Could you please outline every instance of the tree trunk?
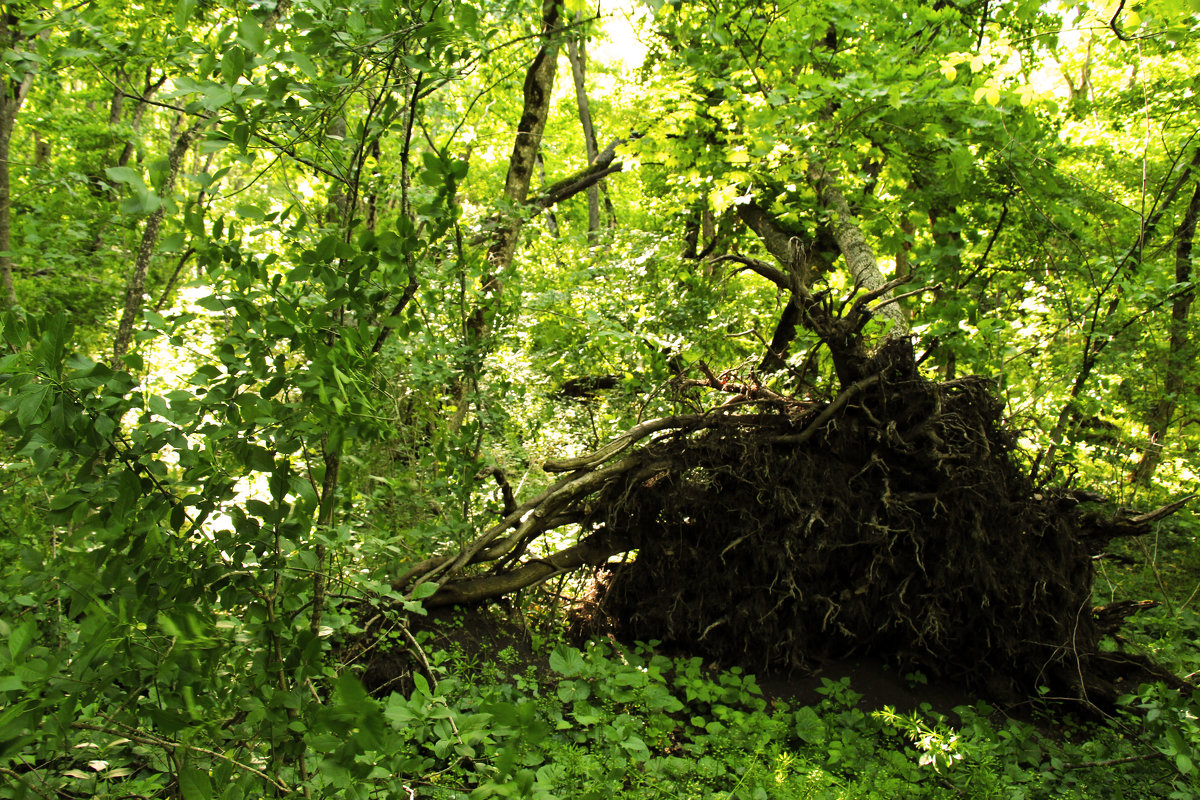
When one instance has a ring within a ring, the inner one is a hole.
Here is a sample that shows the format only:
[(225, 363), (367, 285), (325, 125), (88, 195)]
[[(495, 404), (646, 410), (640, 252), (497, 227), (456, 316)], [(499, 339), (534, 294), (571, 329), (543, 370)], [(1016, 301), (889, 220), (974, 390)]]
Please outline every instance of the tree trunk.
[[(505, 180), (505, 199), (514, 206), (520, 206), (526, 201), (549, 110), (560, 44), (558, 35), (561, 30), (558, 1), (544, 0), (542, 26), (543, 43), (527, 71), (523, 95), (524, 103)], [(520, 215), (512, 214), (504, 221), (488, 249), (487, 258), (491, 274), (484, 278), (484, 288), (497, 296), (503, 291), (498, 274), (511, 264), (516, 244), (517, 235), (523, 222)]]
[[(523, 93), (523, 109), (517, 130), (506, 176), (504, 198), (510, 207), (519, 208), (526, 203), (549, 110), (560, 44), (561, 20), (558, 0), (543, 0), (541, 30), (542, 44), (527, 70)], [(467, 414), (467, 395), (470, 385), (477, 380), (486, 345), (503, 292), (502, 274), (512, 263), (520, 230), (526, 220), (520, 213), (509, 211), (498, 223), (486, 253), (486, 270), (481, 279), (481, 298), (466, 321), (467, 346), (473, 351), (464, 376), (457, 381), (452, 392), (455, 411), (450, 423), (450, 431), (458, 431)]]
[[(13, 265), (11, 253), (11, 191), (10, 158), (11, 143), (16, 117), (32, 85), (34, 74), (27, 71), (20, 79), (6, 79), (0, 87), (0, 293), (6, 306), (16, 306), (17, 300), (13, 275)], [(20, 20), (13, 12), (11, 6), (6, 8), (0, 21), (0, 53), (12, 52), (22, 39), (20, 31)]]
[(195, 123), (178, 136), (168, 156), (168, 174), (160, 191), (161, 204), (147, 219), (134, 265), (127, 280), (123, 312), (114, 341), (114, 360), (118, 362), (128, 350), (134, 326), (144, 304), (145, 283), (150, 263), (157, 245), (163, 220), (185, 156), (197, 134), (209, 121), (202, 120)]
[[(586, 56), (582, 35), (569, 37), (567, 43), (568, 59), (571, 65), (579, 115), (585, 142), (588, 164), (593, 163), (598, 155), (598, 146), (591, 115), (585, 84), (585, 72)], [(598, 183), (587, 190), (588, 210), (588, 230), (589, 242), (594, 242), (600, 226), (600, 187)], [(582, 15), (576, 14), (576, 22), (580, 19)]]
[[(1134, 484), (1148, 485), (1162, 458), (1164, 442), (1180, 396), (1185, 387), (1185, 372), (1192, 361), (1190, 349), (1188, 320), (1195, 293), (1193, 288), (1189, 288), (1176, 296), (1173, 301), (1165, 379), (1162, 393), (1149, 420), (1149, 444), (1132, 477)], [(1200, 204), (1200, 183), (1197, 183), (1183, 219), (1176, 231), (1176, 284), (1189, 285), (1192, 279), (1192, 250)]]
[[(848, 203), (833, 177), (821, 163), (815, 162), (809, 167), (809, 176), (816, 187), (822, 204), (833, 213), (833, 235), (846, 262), (847, 267), (857, 286), (870, 292), (881, 289), (886, 281), (879, 268), (875, 257)], [(896, 302), (888, 302), (891, 298), (891, 292), (884, 292), (879, 298), (885, 303), (877, 307), (876, 316), (886, 322), (891, 322), (892, 326), (887, 335), (888, 340), (907, 336), (909, 331), (908, 321)]]

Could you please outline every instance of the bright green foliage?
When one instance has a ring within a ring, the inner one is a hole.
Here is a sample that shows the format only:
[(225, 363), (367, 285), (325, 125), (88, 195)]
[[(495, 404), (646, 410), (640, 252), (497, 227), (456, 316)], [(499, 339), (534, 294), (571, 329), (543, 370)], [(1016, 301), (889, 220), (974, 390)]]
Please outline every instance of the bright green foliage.
[[(698, 362), (749, 379), (788, 299), (757, 275), (694, 254), (769, 256), (738, 213), (753, 202), (806, 241), (828, 220), (808, 174), (818, 161), (839, 175), (886, 274), (907, 263), (920, 294), (903, 301), (932, 372), (994, 376), (1032, 453), (1053, 446), (1066, 467), (1118, 494), (1143, 451), (1163, 387), (1179, 385), (1153, 497), (1194, 483), (1197, 405), (1194, 339), (1172, 351), (1172, 310), (1194, 285), (1176, 270), (1181, 221), (1196, 179), (1196, 3), (1133, 3), (1118, 17), (1036, 3), (651, 3), (642, 10), (647, 59), (636, 75), (593, 60), (586, 85), (603, 146), (618, 136), (627, 169), (606, 179), (615, 225), (589, 232), (582, 194), (537, 212), (502, 201), (542, 4), (530, 2), (155, 2), (6, 5), (1, 73), (7, 98), (30, 80), (12, 123), (8, 220), (17, 306), (4, 313), (0, 378), (0, 798), (65, 796), (202, 798), (474, 796), (593, 797), (1194, 797), (1197, 734), (1191, 701), (1148, 687), (1130, 701), (1143, 717), (1066, 742), (965, 711), (961, 722), (856, 709), (850, 686), (829, 684), (819, 707), (767, 706), (750, 677), (640, 652), (553, 650), (552, 677), (525, 674), (517, 684), (454, 673), (441, 653), (410, 696), (368, 697), (343, 647), (379, 608), (396, 631), (422, 607), (391, 588), (408, 563), (465, 542), (504, 509), (482, 471), (499, 465), (521, 495), (545, 483), (538, 461), (595, 446), (638, 419), (725, 401), (705, 392), (671, 394), (669, 379)], [(1174, 598), (1137, 629), (1138, 639), (1184, 673), (1195, 670), (1195, 527), (1183, 521), (1149, 560), (1158, 571), (1125, 584)], [(541, 147), (548, 185), (587, 166), (564, 59)], [(148, 267), (129, 354), (110, 358), (125, 297), (144, 247)], [(487, 287), (489, 238), (512, 215), (525, 219), (516, 256)], [(851, 289), (837, 261), (813, 286), (836, 300)], [(602, 377), (612, 386), (589, 395), (563, 393), (571, 379)], [(578, 32), (596, 41), (604, 27), (574, 1)], [(810, 393), (828, 392), (831, 371), (818, 352)], [(761, 379), (783, 392), (799, 388), (788, 370)], [(802, 331), (788, 358), (796, 369), (814, 339)], [(186, 152), (172, 188), (168, 156), (182, 139)], [(1149, 753), (1155, 758), (1109, 767), (1079, 766)], [(489, 338), (470, 333), (477, 310), (492, 323)]]
[[(382, 714), (412, 751), (410, 772), (433, 776), (404, 784), (431, 797), (458, 798), (521, 796), (539, 798), (596, 797), (786, 798), (947, 797), (1146, 797), (1189, 796), (1187, 773), (1155, 759), (1117, 771), (1098, 762), (1125, 757), (1135, 749), (1115, 728), (1094, 728), (1081, 744), (1013, 719), (996, 725), (989, 706), (960, 707), (954, 723), (926, 708), (910, 714), (861, 710), (850, 680), (824, 681), (818, 705), (797, 707), (765, 699), (752, 676), (706, 670), (697, 659), (670, 660), (647, 649), (615, 653), (597, 644), (584, 652), (560, 644), (548, 655), (552, 676), (519, 675), (516, 685), (471, 671), (440, 679), (435, 689), (421, 676), (412, 697), (390, 696)], [(1179, 737), (1146, 731), (1168, 750)], [(1164, 713), (1186, 717), (1188, 706), (1173, 703)], [(1161, 697), (1148, 688), (1146, 698)]]

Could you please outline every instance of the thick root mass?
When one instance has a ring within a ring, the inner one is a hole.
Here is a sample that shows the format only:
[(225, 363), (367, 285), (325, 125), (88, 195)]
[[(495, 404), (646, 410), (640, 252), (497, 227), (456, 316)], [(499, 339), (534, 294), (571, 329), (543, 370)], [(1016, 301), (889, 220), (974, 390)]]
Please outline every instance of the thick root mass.
[[(426, 607), (479, 603), (590, 565), (598, 571), (593, 595), (575, 615), (580, 634), (614, 634), (626, 640), (657, 640), (680, 650), (755, 670), (786, 671), (814, 668), (825, 660), (870, 654), (967, 685), (995, 699), (1035, 696), (1047, 686), (1057, 696), (1104, 704), (1139, 681), (1176, 679), (1147, 660), (1100, 646), (1139, 603), (1092, 607), (1093, 559), (1113, 537), (1141, 534), (1188, 499), (1144, 515), (1100, 513), (1095, 494), (1037, 488), (1022, 463), (991, 382), (977, 377), (937, 383), (920, 376), (909, 343), (895, 340), (868, 356), (849, 346), (834, 350), (842, 391), (828, 403), (805, 402), (752, 385), (736, 389), (742, 401), (703, 413), (643, 422), (595, 453), (545, 464), (563, 478), (520, 506), (506, 498), (504, 517), (459, 552), (418, 562), (393, 584), (401, 592), (428, 581), (438, 586)], [(571, 524), (583, 531), (578, 543), (552, 554), (532, 555), (529, 548), (541, 535)], [(710, 374), (689, 384), (731, 390)], [(845, 339), (832, 322), (826, 343)]]
[(864, 654), (884, 655), (998, 696), (1033, 696), (1041, 686), (1085, 700), (1112, 699), (1120, 679), (1150, 678), (1146, 662), (1100, 651), (1102, 631), (1091, 604), (1092, 557), (1109, 539), (1139, 526), (1084, 513), (1081, 494), (1039, 492), (1014, 457), (1015, 442), (1001, 421), (1002, 405), (983, 378), (932, 384), (909, 364), (887, 370), (815, 431), (812, 424), (825, 408), (736, 417), (694, 433), (677, 432), (644, 447), (646, 461), (670, 464), (645, 480), (609, 484), (594, 503), (604, 514), (593, 535), (632, 541), (637, 557), (600, 572), (594, 598), (577, 621), (585, 632), (609, 631), (624, 639), (653, 640), (756, 670), (809, 669), (825, 659)]

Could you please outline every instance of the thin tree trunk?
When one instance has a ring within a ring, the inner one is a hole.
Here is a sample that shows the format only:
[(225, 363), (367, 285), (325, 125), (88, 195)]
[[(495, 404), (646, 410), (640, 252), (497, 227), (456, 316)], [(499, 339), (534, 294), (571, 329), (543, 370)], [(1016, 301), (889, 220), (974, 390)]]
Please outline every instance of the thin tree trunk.
[(110, 105), (110, 110), (108, 124), (113, 127), (120, 122), (124, 105), (125, 93), (120, 87), (120, 83), (124, 80), (125, 76), (123, 70), (118, 69), (114, 81), (117, 84), (113, 91), (113, 95)]
[[(156, 81), (151, 82), (151, 71), (147, 69), (145, 84), (142, 94), (134, 108), (130, 118), (130, 127), (135, 132), (139, 129), (142, 119), (152, 97), (167, 80), (166, 73)], [(126, 166), (132, 157), (136, 149), (135, 141), (131, 138), (126, 140), (121, 153), (116, 162), (116, 166)], [(115, 124), (119, 119), (111, 121)]]
[[(568, 59), (571, 65), (579, 115), (585, 142), (588, 164), (594, 163), (599, 150), (592, 120), (585, 84), (585, 73), (586, 55), (582, 37), (570, 36), (567, 42)], [(598, 184), (587, 189), (588, 211), (588, 237), (590, 242), (594, 241), (600, 227), (600, 189)], [(581, 15), (577, 14), (576, 18), (577, 22)]]
[[(817, 188), (822, 203), (834, 212), (833, 235), (845, 260), (847, 267), (857, 286), (868, 291), (874, 291), (880, 288), (887, 282), (879, 268), (875, 257), (845, 197), (829, 172), (817, 161), (809, 167), (809, 177)], [(896, 302), (889, 302), (877, 308), (876, 317), (893, 324), (886, 337), (892, 339), (907, 336), (909, 331), (908, 321)], [(879, 302), (888, 301), (891, 297), (890, 292), (880, 296)]]
[[(136, 133), (152, 96), (165, 82), (167, 78), (166, 73), (156, 81), (151, 81), (151, 69), (147, 68), (143, 90), (130, 116), (130, 129)], [(91, 257), (99, 251), (104, 241), (104, 235), (113, 218), (111, 213), (99, 219), (86, 254)], [(118, 167), (126, 167), (136, 151), (136, 143), (133, 137), (125, 139), (122, 150), (116, 160), (114, 165)], [(115, 91), (113, 103), (110, 107), (109, 125), (115, 125), (119, 122), (125, 95), (119, 89)], [(104, 163), (95, 174), (94, 182), (97, 187), (104, 187)], [(116, 188), (110, 190), (110, 196), (116, 197)]]
[[(11, 251), (11, 189), (10, 158), (11, 142), (17, 115), (32, 85), (34, 74), (28, 71), (19, 79), (6, 79), (0, 87), (0, 292), (6, 305), (11, 307), (17, 305)], [(0, 54), (12, 50), (22, 39), (20, 31), (20, 20), (8, 6), (0, 19)]]
[[(557, 219), (553, 209), (548, 209), (546, 213), (547, 217), (547, 227), (552, 236), (556, 239), (560, 237), (560, 230)], [(537, 161), (539, 176), (543, 191), (546, 189), (546, 180), (544, 164), (544, 160), (539, 150)]]
[[(939, 220), (957, 213), (954, 206), (930, 209), (928, 213), (931, 235), (936, 247), (944, 254), (941, 259), (949, 273), (948, 286), (958, 287), (963, 270), (962, 254), (963, 242), (961, 232), (955, 229), (949, 230), (939, 230)], [(956, 379), (956, 353), (953, 348), (947, 348), (941, 370), (942, 380), (949, 381)]]
[(163, 220), (180, 171), (183, 160), (193, 141), (201, 129), (209, 123), (206, 119), (193, 124), (178, 136), (168, 156), (168, 174), (160, 191), (161, 204), (147, 218), (136, 259), (127, 281), (123, 312), (114, 341), (114, 360), (118, 362), (128, 350), (135, 324), (144, 304), (145, 283), (150, 263), (157, 245)]
[[(549, 110), (560, 45), (561, 22), (559, 0), (543, 0), (541, 28), (542, 44), (527, 70), (523, 94), (523, 111), (517, 130), (506, 176), (504, 197), (510, 207), (518, 208), (526, 203)], [(455, 411), (450, 423), (450, 431), (457, 431), (465, 420), (469, 387), (478, 379), (486, 346), (504, 290), (502, 274), (512, 263), (520, 230), (525, 221), (521, 213), (509, 213), (497, 225), (486, 254), (487, 269), (481, 279), (481, 298), (465, 322), (465, 330), (468, 347), (473, 351), (464, 376), (457, 381), (452, 392)]]
[[(334, 521), (341, 459), (339, 446), (337, 449), (326, 449), (323, 457), (324, 471), (318, 509), (317, 527), (322, 535), (331, 531)], [(326, 599), (327, 579), (325, 573), (327, 550), (325, 543), (317, 543), (314, 549), (317, 565), (312, 577), (313, 583), (312, 611), (310, 619), (310, 630), (313, 636), (319, 636)], [(330, 448), (330, 443), (327, 438), (323, 444), (324, 448)]]
[(42, 139), (39, 131), (33, 130), (34, 144), (34, 164), (37, 168), (46, 166), (50, 159), (51, 155), (51, 144)]
[[(1135, 484), (1148, 485), (1162, 459), (1164, 442), (1175, 413), (1179, 397), (1185, 388), (1185, 371), (1191, 362), (1188, 319), (1195, 294), (1194, 289), (1190, 288), (1173, 298), (1169, 345), (1163, 391), (1149, 420), (1150, 443), (1131, 478)], [(1192, 278), (1192, 251), (1200, 205), (1200, 183), (1197, 184), (1181, 223), (1176, 232), (1176, 284), (1189, 285)]]
[(1050, 444), (1045, 452), (1035, 461), (1033, 470), (1036, 475), (1042, 464), (1050, 465), (1060, 443), (1079, 419), (1078, 401), (1103, 351), (1115, 338), (1111, 331), (1103, 331), (1100, 323), (1107, 323), (1120, 306), (1120, 293), (1111, 300), (1102, 314), (1099, 305), (1104, 295), (1121, 274), (1139, 264), (1146, 244), (1156, 230), (1158, 224), (1194, 171), (1200, 167), (1200, 148), (1196, 148), (1191, 160), (1160, 202), (1142, 226), (1137, 240), (1113, 270), (1112, 276), (1096, 300), (1092, 321), (1085, 339), (1080, 367), (1068, 396), (1068, 400), (1062, 408), (1050, 436)]
[(899, 279), (910, 280), (913, 274), (910, 253), (913, 247), (916, 231), (915, 226), (905, 214), (899, 221), (900, 230), (905, 234), (905, 238), (895, 256), (895, 277)]
[(13, 265), (11, 253), (11, 206), (10, 151), (12, 134), (16, 116), (20, 104), (19, 100), (10, 95), (8, 87), (4, 87), (0, 101), (0, 291), (7, 306), (16, 306), (17, 300), (13, 275)]

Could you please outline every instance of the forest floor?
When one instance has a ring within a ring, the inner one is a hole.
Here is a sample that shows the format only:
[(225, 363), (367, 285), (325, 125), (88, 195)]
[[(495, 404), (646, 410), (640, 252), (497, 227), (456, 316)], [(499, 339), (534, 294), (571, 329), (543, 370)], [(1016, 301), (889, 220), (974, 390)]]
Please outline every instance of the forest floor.
[[(493, 762), (431, 760), (435, 777), (412, 784), (417, 796), (450, 800), (495, 796), (519, 796), (545, 800), (610, 797), (703, 800), (872, 800), (880, 797), (941, 798), (1200, 798), (1200, 702), (1184, 693), (1151, 684), (1134, 691), (1110, 714), (1082, 714), (1078, 703), (1039, 698), (993, 703), (963, 686), (869, 657), (828, 661), (811, 673), (750, 675), (736, 667), (726, 670), (688, 654), (622, 644), (613, 639), (570, 641), (561, 608), (540, 607), (526, 599), (520, 609), (503, 604), (433, 612), (412, 627), (429, 663), (429, 681), (412, 675), (412, 661), (398, 648), (394, 660), (376, 659), (362, 676), (366, 686), (414, 727), (412, 736), (435, 752), (474, 749), (501, 753)], [(1172, 615), (1158, 607), (1130, 630), (1130, 646), (1184, 675), (1195, 658), (1200, 621), (1182, 609), (1183, 596)], [(1123, 594), (1178, 583), (1167, 573), (1138, 568), (1102, 571), (1097, 596), (1123, 587)], [(454, 709), (459, 726), (452, 732), (439, 728), (440, 709)], [(473, 720), (486, 720), (478, 732), (467, 729)]]
[[(782, 700), (794, 706), (816, 705), (821, 701), (823, 681), (848, 679), (855, 692), (862, 695), (857, 707), (866, 712), (889, 706), (901, 714), (917, 711), (924, 705), (936, 713), (953, 717), (955, 707), (974, 704), (981, 698), (963, 685), (947, 680), (931, 681), (917, 670), (909, 671), (875, 656), (830, 660), (811, 672), (765, 673), (754, 676), (767, 702)], [(448, 653), (454, 661), (477, 667), (492, 664), (504, 664), (513, 674), (525, 674), (531, 667), (539, 677), (546, 678), (553, 674), (549, 664), (550, 643), (561, 641), (566, 634), (560, 624), (553, 622), (539, 624), (537, 632), (518, 614), (494, 606), (444, 611), (429, 618), (427, 648)], [(689, 658), (693, 653), (657, 651), (673, 658)], [(712, 674), (720, 673), (720, 667), (714, 665), (707, 667)], [(571, 642), (583, 648), (585, 642)]]

